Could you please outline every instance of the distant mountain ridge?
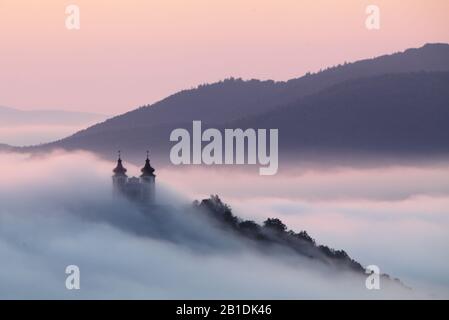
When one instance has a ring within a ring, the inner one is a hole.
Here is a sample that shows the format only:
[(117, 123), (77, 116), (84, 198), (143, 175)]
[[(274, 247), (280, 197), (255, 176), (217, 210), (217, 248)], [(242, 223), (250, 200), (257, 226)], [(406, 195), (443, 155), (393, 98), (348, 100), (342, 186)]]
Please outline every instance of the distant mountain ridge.
[[(109, 119), (103, 124), (89, 128), (89, 133), (107, 131), (109, 127), (120, 128), (132, 126), (158, 126), (170, 123), (177, 123), (201, 119), (202, 121), (210, 123), (223, 123), (251, 115), (259, 114), (274, 108), (294, 101), (304, 96), (319, 92), (325, 88), (341, 82), (353, 79), (391, 73), (415, 72), (420, 71), (444, 71), (449, 70), (449, 44), (427, 44), (418, 49), (409, 49), (402, 52), (359, 61), (329, 68), (324, 71), (283, 82), (252, 80), (245, 81), (233, 78), (212, 84), (202, 85), (195, 89), (181, 91), (166, 98), (152, 105), (148, 105)], [(84, 130), (78, 134), (85, 134)]]
[[(39, 144), (46, 143), (69, 136), (74, 132), (90, 126), (94, 124), (106, 120), (108, 116), (100, 114), (85, 112), (79, 112), (59, 110), (22, 110), (8, 107), (0, 106), (0, 143), (18, 146), (29, 146)], [(5, 149), (6, 147), (0, 145), (0, 149)]]
[[(336, 150), (372, 150), (378, 144), (381, 151), (405, 151), (422, 152), (431, 138), (430, 150), (447, 153), (447, 130), (440, 125), (447, 120), (448, 90), (445, 71), (449, 71), (449, 44), (427, 44), (420, 48), (345, 64), (284, 82), (231, 79), (180, 92), (150, 106), (144, 106), (81, 131), (65, 139), (36, 148), (26, 149), (35, 151), (56, 148), (89, 150), (109, 158), (115, 155), (116, 150), (120, 149), (127, 153), (131, 160), (141, 159), (143, 150), (149, 149), (164, 162), (168, 161), (169, 134), (174, 128), (182, 127), (190, 128), (192, 120), (202, 120), (205, 126), (228, 127), (279, 128), (281, 152), (303, 152), (304, 148)], [(417, 130), (408, 144), (404, 142), (411, 130)], [(357, 98), (360, 104), (368, 103), (363, 112), (356, 107)], [(432, 86), (426, 85), (427, 80), (437, 86), (433, 92)], [(425, 121), (419, 122), (422, 114), (426, 114)], [(404, 124), (400, 125), (399, 116), (404, 117)], [(320, 126), (320, 133), (316, 132), (316, 126)], [(380, 111), (376, 113), (376, 101)], [(411, 113), (406, 112), (406, 108), (411, 108)], [(324, 122), (318, 125), (321, 116)], [(425, 104), (430, 106), (426, 113)], [(344, 113), (339, 117), (338, 110)], [(310, 123), (307, 117), (313, 117)], [(395, 116), (390, 118), (390, 111)], [(351, 138), (350, 134), (359, 138)]]
[(0, 151), (8, 151), (14, 149), (14, 148), (6, 144), (0, 143)]
[(269, 112), (233, 123), (235, 127), (250, 128), (255, 126), (279, 128), (282, 137), (279, 142), (282, 153), (298, 154), (304, 151), (336, 150), (375, 153), (404, 153), (409, 155), (426, 153), (441, 154), (449, 154), (449, 71), (447, 72), (426, 72), (389, 74), (347, 81), (330, 87), (316, 94), (305, 97), (298, 101)]
[(58, 110), (24, 110), (2, 106), (0, 106), (0, 125), (27, 125), (31, 124), (38, 125), (75, 125), (89, 122), (102, 121), (106, 119), (107, 115), (93, 113)]

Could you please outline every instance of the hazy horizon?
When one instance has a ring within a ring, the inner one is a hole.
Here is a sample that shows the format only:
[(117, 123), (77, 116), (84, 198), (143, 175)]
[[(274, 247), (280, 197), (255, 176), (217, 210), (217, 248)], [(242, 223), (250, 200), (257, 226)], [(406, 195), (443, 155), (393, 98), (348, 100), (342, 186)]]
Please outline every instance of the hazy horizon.
[(105, 120), (111, 116), (102, 114), (86, 112), (78, 112), (63, 110), (27, 110), (14, 108), (0, 105), (0, 144), (6, 144), (14, 146), (23, 146), (36, 145), (54, 141), (69, 136), (78, 131)]

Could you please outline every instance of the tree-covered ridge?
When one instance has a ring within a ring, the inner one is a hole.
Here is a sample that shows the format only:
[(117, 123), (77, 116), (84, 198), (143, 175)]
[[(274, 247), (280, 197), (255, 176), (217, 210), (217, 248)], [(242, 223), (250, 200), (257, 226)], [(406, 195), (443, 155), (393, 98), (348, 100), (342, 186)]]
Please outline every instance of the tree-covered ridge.
[(168, 138), (175, 128), (190, 128), (193, 120), (201, 120), (204, 127), (223, 128), (278, 128), (280, 133), (279, 146), (282, 162), (287, 163), (298, 155), (323, 153), (337, 156), (349, 152), (362, 155), (389, 156), (446, 156), (448, 152), (448, 118), (449, 44), (429, 44), (420, 48), (407, 50), (403, 52), (350, 63), (284, 82), (230, 79), (178, 92), (154, 104), (141, 107), (88, 128), (62, 140), (43, 145), (16, 149), (33, 152), (56, 149), (75, 150), (87, 150), (108, 158), (119, 149), (123, 150), (132, 162), (140, 161), (141, 151), (151, 146), (154, 161), (160, 166), (169, 164), (166, 157), (172, 145)]
[[(324, 245), (319, 244), (304, 230), (297, 232), (290, 230), (279, 218), (268, 218), (261, 225), (251, 220), (243, 220), (233, 214), (230, 206), (222, 201), (217, 195), (211, 195), (209, 199), (205, 199), (200, 202), (196, 201), (193, 203), (194, 207), (214, 221), (219, 227), (224, 228), (256, 243), (263, 249), (278, 246), (291, 250), (302, 256), (321, 261), (327, 264), (343, 270), (349, 270), (366, 275), (366, 270), (361, 264), (353, 259), (343, 250), (337, 250)], [(402, 287), (406, 287), (401, 283), (399, 279), (392, 279), (386, 274), (380, 275), (385, 279), (394, 281)]]

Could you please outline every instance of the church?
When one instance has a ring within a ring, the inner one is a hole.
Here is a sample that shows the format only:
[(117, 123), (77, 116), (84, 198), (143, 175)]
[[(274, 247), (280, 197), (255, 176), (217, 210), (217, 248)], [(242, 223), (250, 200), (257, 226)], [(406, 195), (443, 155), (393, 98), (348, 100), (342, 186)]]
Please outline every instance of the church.
[(149, 154), (147, 150), (147, 156), (144, 167), (141, 170), (142, 174), (138, 177), (128, 177), (126, 173), (127, 169), (123, 166), (121, 156), (119, 150), (117, 165), (113, 170), (114, 175), (112, 176), (114, 197), (124, 196), (130, 200), (144, 204), (154, 204), (155, 200), (155, 169), (150, 166)]

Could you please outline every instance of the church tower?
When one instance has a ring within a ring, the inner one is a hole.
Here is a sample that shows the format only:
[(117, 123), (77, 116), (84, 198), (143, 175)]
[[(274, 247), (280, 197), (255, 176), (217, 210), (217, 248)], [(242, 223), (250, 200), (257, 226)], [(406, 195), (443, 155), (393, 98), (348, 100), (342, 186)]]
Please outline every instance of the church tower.
[(114, 174), (112, 178), (113, 182), (113, 191), (115, 196), (122, 194), (123, 194), (128, 178), (126, 174), (127, 168), (123, 167), (121, 157), (120, 150), (118, 153), (118, 158), (117, 165), (113, 170)]
[(156, 177), (154, 173), (155, 169), (151, 167), (149, 157), (149, 153), (147, 150), (147, 156), (144, 167), (141, 170), (142, 173), (140, 177), (142, 186), (141, 191), (141, 198), (144, 203), (154, 203), (155, 199), (155, 177)]

